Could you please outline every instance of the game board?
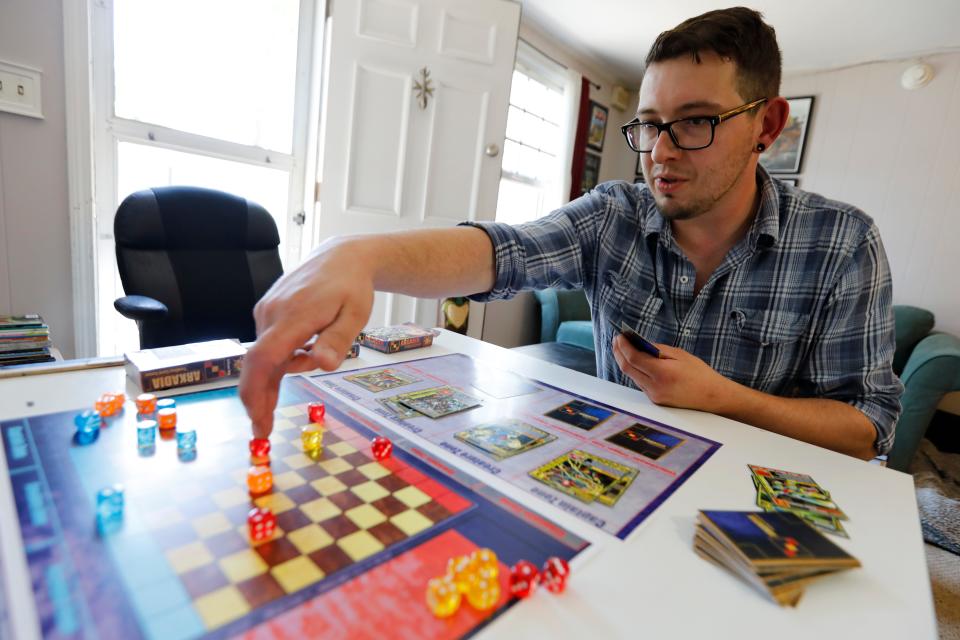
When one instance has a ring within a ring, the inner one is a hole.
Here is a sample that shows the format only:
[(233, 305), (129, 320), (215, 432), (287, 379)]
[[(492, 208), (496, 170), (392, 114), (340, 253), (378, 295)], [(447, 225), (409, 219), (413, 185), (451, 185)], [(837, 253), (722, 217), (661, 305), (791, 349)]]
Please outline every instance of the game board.
[(624, 412), (582, 396), (495, 367), (460, 353), (341, 373), (333, 373), (314, 377), (318, 384), (362, 406), (397, 428), (433, 443), (484, 472), (503, 478), (512, 484), (609, 533), (624, 538), (695, 472), (721, 445), (714, 441), (653, 420)]
[[(571, 559), (588, 543), (445, 464), (301, 378), (288, 378), (283, 383), (272, 442), (273, 493), (254, 499), (247, 492), (249, 422), (233, 388), (178, 396), (178, 420), (197, 428), (198, 456), (188, 463), (178, 459), (175, 442), (161, 439), (150, 456), (137, 452), (134, 406), (128, 401), (124, 414), (109, 421), (94, 444), (82, 447), (72, 442), (74, 412), (3, 421), (0, 426), (41, 628), (45, 638), (160, 638), (227, 637), (243, 634), (253, 637), (455, 637), (469, 634), (509, 605), (508, 565), (525, 558), (540, 566), (551, 555)], [(423, 602), (427, 580), (443, 574), (448, 558), (482, 547), (492, 548), (500, 558), (501, 600), (492, 612), (480, 613), (465, 604), (450, 620), (436, 620)], [(100, 536), (95, 529), (95, 492), (116, 482), (126, 485), (126, 514), (121, 530)], [(308, 423), (305, 404), (319, 398), (326, 402), (324, 452), (314, 460), (300, 450), (299, 427)], [(253, 505), (270, 507), (277, 515), (278, 533), (271, 541), (253, 545), (247, 535), (246, 514)], [(393, 457), (379, 463), (372, 458), (369, 440), (382, 432), (394, 441)]]

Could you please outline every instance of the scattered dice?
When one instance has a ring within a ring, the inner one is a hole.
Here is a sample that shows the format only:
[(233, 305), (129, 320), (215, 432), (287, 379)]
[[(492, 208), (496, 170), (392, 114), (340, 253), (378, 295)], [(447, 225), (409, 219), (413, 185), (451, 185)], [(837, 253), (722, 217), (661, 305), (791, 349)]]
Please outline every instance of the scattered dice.
[(77, 444), (84, 445), (90, 444), (98, 438), (101, 425), (102, 419), (98, 411), (92, 410), (88, 410), (78, 414), (75, 418), (76, 431), (75, 438)]
[(315, 455), (322, 452), (322, 447), (324, 430), (323, 427), (316, 423), (310, 423), (301, 428), (301, 441), (303, 449), (308, 455)]
[(97, 527), (101, 534), (108, 534), (119, 528), (123, 521), (124, 511), (124, 487), (118, 484), (100, 490), (97, 495), (96, 502), (96, 515)]
[(151, 415), (157, 411), (157, 399), (155, 395), (150, 393), (142, 393), (136, 397), (135, 402), (137, 408), (138, 414), (145, 415)]
[(561, 558), (557, 557), (550, 557), (545, 563), (542, 572), (542, 580), (545, 587), (550, 591), (557, 594), (564, 592), (570, 572), (569, 567), (567, 562)]
[(273, 476), (269, 467), (258, 465), (250, 468), (247, 474), (247, 483), (250, 493), (255, 494), (260, 494), (265, 493), (271, 490), (273, 482)]
[(476, 571), (476, 578), (470, 582), (468, 589), (466, 593), (466, 597), (471, 606), (479, 611), (486, 611), (493, 608), (499, 601), (501, 593), (499, 581), (497, 577), (492, 573), (488, 567), (483, 567)]
[(94, 404), (95, 410), (103, 417), (111, 417), (117, 414), (122, 408), (125, 401), (125, 397), (123, 393), (103, 393)]
[(462, 598), (461, 594), (452, 578), (448, 575), (441, 578), (433, 578), (428, 583), (426, 593), (426, 602), (433, 615), (438, 618), (446, 618), (452, 616), (459, 609)]
[(271, 450), (271, 445), (269, 440), (265, 438), (252, 438), (249, 443), (249, 449), (251, 456), (251, 461), (256, 465), (262, 465), (269, 462), (269, 454)]
[(510, 590), (512, 595), (518, 598), (526, 598), (533, 594), (539, 582), (540, 578), (539, 572), (534, 564), (525, 560), (521, 560), (511, 567), (510, 576)]
[(177, 424), (177, 413), (175, 408), (163, 408), (157, 410), (157, 420), (160, 430), (170, 430), (175, 428)]
[(373, 439), (371, 443), (371, 447), (374, 458), (379, 461), (385, 460), (391, 456), (393, 447), (392, 442), (388, 439), (379, 435)]
[(269, 508), (255, 507), (249, 511), (247, 519), (250, 537), (252, 541), (257, 542), (268, 540), (272, 538), (276, 530), (276, 517)]
[(323, 402), (318, 401), (316, 402), (312, 402), (308, 404), (308, 415), (310, 422), (317, 423), (323, 423), (325, 415), (325, 406)]

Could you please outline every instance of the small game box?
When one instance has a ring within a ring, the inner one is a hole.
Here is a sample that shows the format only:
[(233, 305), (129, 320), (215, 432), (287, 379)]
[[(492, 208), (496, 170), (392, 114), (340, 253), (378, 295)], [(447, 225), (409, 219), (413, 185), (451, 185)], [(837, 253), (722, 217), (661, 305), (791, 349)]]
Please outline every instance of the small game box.
[(127, 375), (145, 392), (152, 392), (206, 383), (239, 376), (246, 348), (235, 340), (224, 339), (218, 340), (145, 350), (125, 354)]
[(382, 327), (365, 330), (359, 335), (358, 340), (363, 346), (385, 353), (393, 353), (432, 345), (436, 332), (422, 328), (412, 324)]

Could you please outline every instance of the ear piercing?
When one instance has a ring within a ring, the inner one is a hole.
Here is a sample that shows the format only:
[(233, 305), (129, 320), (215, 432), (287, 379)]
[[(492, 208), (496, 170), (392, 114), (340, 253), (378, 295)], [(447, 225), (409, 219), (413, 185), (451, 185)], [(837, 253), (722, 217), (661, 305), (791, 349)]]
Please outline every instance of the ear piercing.
[(762, 152), (765, 150), (766, 146), (762, 143), (758, 143), (756, 147), (756, 149), (758, 152)]

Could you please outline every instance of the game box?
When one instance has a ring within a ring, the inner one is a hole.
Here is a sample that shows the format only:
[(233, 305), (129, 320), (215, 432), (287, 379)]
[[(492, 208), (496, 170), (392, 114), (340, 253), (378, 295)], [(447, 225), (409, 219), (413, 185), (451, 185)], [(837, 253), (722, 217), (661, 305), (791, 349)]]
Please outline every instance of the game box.
[(127, 375), (145, 392), (152, 392), (207, 383), (239, 376), (246, 348), (235, 340), (224, 339), (183, 345), (144, 350), (125, 354)]
[(406, 350), (431, 346), (436, 333), (411, 324), (403, 324), (394, 326), (380, 327), (362, 331), (357, 340), (364, 346), (385, 353), (394, 353)]

